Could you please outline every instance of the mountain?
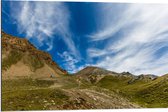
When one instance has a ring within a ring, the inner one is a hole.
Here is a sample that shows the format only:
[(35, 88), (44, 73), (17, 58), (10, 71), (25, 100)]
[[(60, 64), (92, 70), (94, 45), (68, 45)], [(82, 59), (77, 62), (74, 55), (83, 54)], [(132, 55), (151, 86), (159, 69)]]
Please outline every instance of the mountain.
[(157, 76), (149, 74), (144, 75), (144, 74), (139, 75), (137, 76), (132, 74), (128, 72), (124, 72), (120, 73), (115, 72), (103, 69), (103, 68), (92, 66), (87, 66), (87, 67), (81, 70), (75, 74), (78, 77), (84, 79), (93, 83), (97, 82), (104, 77), (109, 77), (107, 76), (119, 78), (121, 79), (124, 78), (124, 79), (128, 79), (127, 82), (127, 83), (132, 84), (130, 83), (135, 83), (139, 81), (147, 81), (145, 82), (151, 81), (157, 79)]
[(101, 68), (93, 66), (87, 66), (87, 67), (81, 70), (75, 74), (73, 74), (80, 78), (84, 79), (92, 83), (94, 83), (98, 81), (105, 76), (109, 75), (113, 75), (114, 76), (118, 75), (118, 73), (103, 69), (104, 68)]
[(45, 78), (50, 77), (52, 74), (52, 77), (58, 77), (64, 74), (67, 74), (67, 72), (61, 68), (54, 62), (49, 54), (43, 51), (38, 50), (37, 48), (32, 45), (29, 41), (24, 38), (20, 38), (7, 34), (4, 32), (0, 33), (2, 34), (2, 78), (5, 79), (11, 78), (26, 77)]
[(107, 70), (105, 70), (105, 69), (93, 66), (87, 66), (87, 67), (83, 69), (77, 73), (75, 74), (78, 75), (84, 75), (82, 76), (86, 75), (84, 76), (93, 75), (116, 75), (117, 73)]
[(56, 110), (89, 109), (103, 109), (144, 108), (159, 108), (168, 107), (168, 74), (161, 76), (156, 76), (151, 74), (147, 74), (135, 75), (129, 72), (125, 72), (119, 73), (111, 71), (98, 67), (93, 66), (89, 66), (72, 75), (68, 74), (64, 69), (60, 68), (58, 64), (54, 62), (49, 54), (36, 48), (27, 40), (23, 38), (18, 38), (2, 32), (2, 98), (2, 110), (6, 111), (27, 110)]
[(108, 90), (112, 91), (123, 97), (127, 98), (131, 101), (138, 104), (143, 107), (157, 108), (162, 107), (168, 107), (168, 74), (161, 76), (161, 77), (150, 74), (148, 74), (134, 75), (128, 72), (117, 73), (115, 72), (107, 71), (101, 68), (95, 67), (87, 67), (77, 73), (76, 74), (77, 77), (83, 80), (85, 80), (94, 84), (94, 86), (107, 89)]

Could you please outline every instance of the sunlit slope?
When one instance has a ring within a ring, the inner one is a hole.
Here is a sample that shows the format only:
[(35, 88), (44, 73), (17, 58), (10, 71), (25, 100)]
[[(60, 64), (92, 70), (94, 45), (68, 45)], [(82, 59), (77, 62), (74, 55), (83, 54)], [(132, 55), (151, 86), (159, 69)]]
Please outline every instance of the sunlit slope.
[(65, 71), (58, 66), (52, 59), (50, 55), (47, 53), (36, 49), (29, 41), (25, 39), (12, 36), (2, 32), (2, 78), (5, 79), (15, 78), (28, 77), (36, 77), (41, 78), (50, 77), (50, 75), (57, 77), (63, 74), (66, 74), (66, 71)]
[(132, 101), (137, 103), (144, 107), (149, 107), (153, 108), (162, 107), (168, 107), (168, 76), (166, 75), (163, 76), (158, 78), (154, 80), (146, 81), (147, 79), (136, 80), (136, 81), (132, 83), (128, 83), (133, 79), (129, 77), (128, 77), (106, 76), (100, 80), (97, 84), (97, 86), (111, 90), (117, 92), (117, 93), (122, 95), (122, 96), (130, 98), (131, 100)]
[(12, 80), (4, 80), (2, 84), (2, 110), (43, 110), (74, 109), (102, 109), (127, 108), (140, 108), (140, 106), (136, 104), (129, 101), (129, 99), (125, 98), (118, 94), (112, 91), (92, 85), (88, 82), (83, 83), (79, 86), (78, 82), (77, 81), (78, 78), (74, 76), (61, 76), (63, 77), (58, 77), (54, 79), (49, 80), (49, 79), (45, 80), (33, 79), (26, 79), (18, 80), (20, 79)]

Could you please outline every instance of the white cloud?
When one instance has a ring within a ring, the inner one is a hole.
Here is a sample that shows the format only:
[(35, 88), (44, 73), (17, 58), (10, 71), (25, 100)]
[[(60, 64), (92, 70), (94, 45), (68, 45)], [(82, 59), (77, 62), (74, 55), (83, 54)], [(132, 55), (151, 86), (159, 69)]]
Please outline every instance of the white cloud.
[(76, 65), (79, 63), (79, 60), (74, 57), (70, 52), (64, 51), (62, 54), (58, 53), (57, 52), (58, 56), (63, 60), (61, 60), (63, 63), (63, 65), (68, 72), (72, 73), (76, 73), (84, 68), (88, 66), (91, 66), (91, 64), (85, 64), (78, 66), (80, 65)]
[[(160, 57), (156, 58), (156, 52), (160, 49), (168, 44), (168, 20), (167, 22), (168, 14), (168, 5), (148, 4), (130, 4), (123, 8), (121, 8), (122, 12), (118, 12), (111, 6), (106, 7), (106, 5), (102, 7), (102, 12), (109, 12), (106, 14), (102, 14), (104, 15), (99, 22), (101, 22), (102, 26), (98, 32), (93, 33), (90, 37), (93, 41), (102, 41), (107, 42), (103, 49), (101, 49), (89, 48), (88, 53), (90, 57), (101, 57), (101, 59), (97, 62), (97, 66), (103, 67), (112, 70), (119, 72), (125, 71), (129, 71), (136, 74), (146, 73), (150, 73), (154, 74), (161, 75), (168, 73), (167, 66), (168, 68), (168, 60), (167, 62), (168, 55), (168, 51), (163, 51), (166, 53)], [(121, 35), (115, 41), (112, 39), (116, 32), (120, 32)], [(110, 53), (115, 53), (115, 56), (110, 56)], [(110, 39), (110, 41), (105, 41), (105, 39)], [(115, 10), (116, 16), (114, 13)], [(94, 49), (94, 53), (93, 50)]]
[(58, 55), (64, 60), (62, 60), (67, 71), (72, 72), (70, 73), (75, 73), (77, 68), (75, 64), (79, 62), (76, 58), (75, 60), (75, 57), (70, 53), (66, 51), (65, 50), (62, 54), (58, 53)]
[(48, 51), (52, 49), (54, 44), (53, 41), (55, 37), (55, 34), (61, 35), (62, 40), (63, 39), (70, 51), (74, 53), (74, 55), (79, 55), (79, 53), (76, 48), (74, 43), (71, 37), (71, 34), (69, 30), (69, 21), (70, 17), (68, 9), (67, 9), (63, 3), (57, 2), (33, 2), (23, 1), (25, 2), (11, 2), (11, 13), (13, 17), (17, 20), (18, 31), (21, 33), (25, 33), (27, 38), (32, 39), (35, 41), (36, 41), (37, 47), (44, 46), (42, 45), (47, 45), (48, 47)]
[(109, 53), (111, 53), (105, 50), (102, 51), (102, 50), (95, 48), (91, 48), (87, 50), (89, 57), (95, 57), (107, 55)]

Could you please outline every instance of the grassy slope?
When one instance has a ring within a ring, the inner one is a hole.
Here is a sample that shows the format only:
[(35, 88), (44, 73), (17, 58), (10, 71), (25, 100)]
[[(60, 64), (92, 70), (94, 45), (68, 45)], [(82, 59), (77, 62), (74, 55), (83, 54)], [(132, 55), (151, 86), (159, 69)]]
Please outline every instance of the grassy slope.
[[(23, 58), (23, 53), (20, 52), (16, 50), (12, 50), (9, 54), (9, 56), (2, 60), (2, 70), (7, 70), (12, 64), (16, 64), (20, 59), (21, 61), (22, 56)], [(4, 50), (3, 54), (5, 52)]]
[(125, 78), (121, 78), (112, 76), (107, 76), (105, 77), (97, 83), (97, 86), (112, 90), (122, 95), (131, 99), (132, 101), (137, 103), (144, 107), (155, 108), (164, 107), (168, 107), (168, 80), (165, 80), (165, 77), (161, 77), (156, 80), (152, 81), (146, 82), (142, 80), (136, 82), (132, 84), (128, 84), (127, 82), (131, 79), (129, 77)]
[(47, 109), (47, 105), (48, 106), (55, 104), (59, 105), (60, 104), (67, 99), (67, 101), (69, 97), (64, 94), (61, 90), (57, 89), (53, 89), (45, 88), (47, 89), (30, 90), (20, 90), (13, 92), (11, 92), (7, 94), (6, 95), (2, 94), (4, 96), (2, 100), (2, 110), (40, 110)]
[(70, 105), (73, 107), (68, 107), (69, 108), (76, 108), (72, 106), (76, 104), (73, 103), (77, 102), (76, 100), (72, 101), (70, 99), (71, 96), (69, 95), (68, 94), (65, 90), (69, 90), (77, 88), (88, 88), (87, 84), (84, 84), (79, 87), (76, 81), (76, 77), (72, 76), (63, 76), (53, 80), (49, 79), (50, 80), (44, 79), (46, 80), (40, 79), (35, 79), (27, 78), (19, 80), (20, 79), (12, 80), (3, 80), (2, 83), (2, 110), (46, 110), (55, 105), (57, 105), (56, 109), (57, 108), (66, 108), (64, 109), (68, 108), (66, 107), (61, 107), (61, 105), (65, 104), (69, 106)]
[(68, 100), (69, 97), (63, 93), (64, 92), (59, 89), (55, 89), (49, 88), (48, 87), (55, 83), (53, 81), (45, 80), (39, 80), (27, 79), (24, 79), (20, 80), (3, 80), (2, 83), (2, 110), (40, 110), (47, 109), (48, 106), (55, 104), (59, 105), (60, 104), (64, 101)]
[(141, 104), (142, 103), (146, 105), (145, 106), (153, 108), (151, 107), (159, 107), (157, 108), (162, 107), (162, 108), (164, 107), (168, 107), (168, 79), (167, 81), (166, 76), (162, 76), (164, 77), (161, 77), (154, 81), (148, 84), (147, 84), (141, 89), (136, 93), (136, 95), (139, 99)]
[[(30, 67), (32, 71), (36, 71), (35, 70), (44, 66), (44, 63), (39, 59), (35, 56), (30, 55), (19, 51), (20, 50), (11, 50), (8, 56), (9, 57), (4, 58), (2, 61), (2, 70), (7, 70), (10, 66), (15, 64), (21, 60), (23, 60), (24, 63)], [(5, 52), (6, 51), (2, 52), (5, 53)]]
[[(137, 81), (129, 85), (128, 82), (132, 79), (129, 77), (106, 76), (97, 83), (93, 85), (85, 80), (82, 80), (80, 86), (78, 85), (76, 76), (67, 76), (69, 75), (50, 80), (25, 79), (17, 80), (2, 80), (2, 110), (37, 110), (50, 109), (52, 106), (57, 109), (77, 109), (78, 103), (79, 101), (71, 97), (71, 95), (77, 96), (77, 95), (81, 96), (85, 96), (85, 94), (90, 94), (94, 96), (99, 93), (103, 92), (103, 94), (112, 96), (113, 100), (117, 97), (117, 101), (121, 101), (122, 102), (126, 100), (120, 100), (123, 98), (129, 99), (133, 102), (138, 104), (142, 107), (149, 107), (153, 108), (160, 107), (168, 107), (168, 74), (153, 81), (146, 82), (145, 80), (135, 80)], [(99, 106), (95, 107), (91, 104), (100, 103), (99, 101), (93, 102), (94, 100), (90, 98), (85, 97), (89, 99), (90, 104), (84, 103), (78, 108), (103, 108)], [(107, 107), (104, 102), (104, 108)], [(92, 90), (97, 92), (93, 93), (92, 94)], [(104, 96), (97, 96), (101, 98)], [(103, 90), (105, 87), (105, 93)], [(71, 94), (69, 95), (68, 90)], [(65, 108), (69, 105), (70, 107)], [(57, 107), (53, 106), (57, 105)]]
[(139, 107), (131, 103), (126, 99), (122, 98), (123, 97), (117, 94), (116, 94), (112, 91), (98, 87), (89, 83), (85, 81), (84, 80), (80, 86), (79, 86), (76, 80), (77, 77), (73, 76), (61, 76), (63, 77), (56, 78), (52, 80), (52, 79), (39, 80), (35, 79), (10, 80), (3, 80), (2, 83), (2, 110), (39, 110), (60, 109), (90, 109), (95, 108), (93, 109), (100, 108), (128, 108)]
[(32, 55), (28, 55), (23, 58), (23, 62), (28, 65), (31, 69), (32, 71), (36, 71), (38, 69), (43, 67), (44, 65), (44, 63), (37, 57)]

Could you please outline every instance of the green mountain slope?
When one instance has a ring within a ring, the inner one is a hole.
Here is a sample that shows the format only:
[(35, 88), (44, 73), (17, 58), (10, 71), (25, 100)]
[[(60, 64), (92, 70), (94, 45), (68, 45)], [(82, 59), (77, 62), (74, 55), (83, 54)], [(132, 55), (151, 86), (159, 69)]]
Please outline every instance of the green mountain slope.
[(168, 82), (167, 75), (162, 76), (154, 80), (146, 81), (148, 79), (141, 79), (137, 80), (136, 78), (136, 82), (132, 83), (128, 83), (133, 79), (129, 77), (126, 77), (108, 76), (106, 76), (97, 83), (97, 86), (108, 89), (122, 95), (123, 96), (129, 98), (131, 101), (136, 103), (143, 107), (158, 108), (164, 107), (168, 107)]
[(49, 110), (76, 109), (104, 109), (125, 108), (140, 108), (140, 106), (134, 103), (129, 101), (129, 99), (125, 98), (118, 94), (114, 92), (107, 89), (102, 88), (91, 85), (86, 84), (88, 83), (83, 83), (83, 84), (79, 86), (76, 80), (77, 80), (76, 76), (61, 76), (63, 77), (58, 77), (51, 80), (26, 79), (18, 80), (20, 79), (12, 80), (3, 80), (2, 87), (2, 110)]

